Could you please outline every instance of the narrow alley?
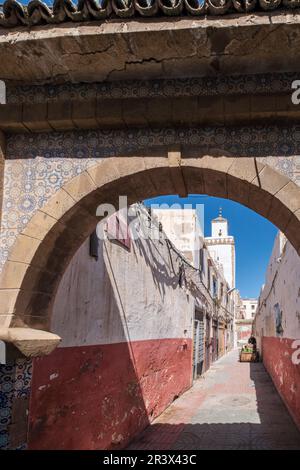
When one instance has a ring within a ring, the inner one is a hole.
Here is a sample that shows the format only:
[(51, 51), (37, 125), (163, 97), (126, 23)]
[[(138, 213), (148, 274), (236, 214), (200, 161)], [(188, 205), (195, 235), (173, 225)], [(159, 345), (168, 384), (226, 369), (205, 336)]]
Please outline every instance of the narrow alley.
[(239, 449), (267, 449), (271, 450), (282, 449), (300, 449), (300, 434), (283, 403), (262, 363), (238, 363), (238, 353), (235, 349), (217, 361), (203, 377), (197, 380), (192, 388), (180, 397), (163, 413), (135, 440), (130, 444), (129, 449), (166, 450)]

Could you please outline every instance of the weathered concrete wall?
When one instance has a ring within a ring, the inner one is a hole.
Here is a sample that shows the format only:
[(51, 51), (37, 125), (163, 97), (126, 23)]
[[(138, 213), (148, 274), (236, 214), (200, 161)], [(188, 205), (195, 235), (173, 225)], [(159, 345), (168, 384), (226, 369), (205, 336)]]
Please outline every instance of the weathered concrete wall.
[(300, 428), (300, 364), (296, 364), (293, 346), (295, 339), (300, 339), (300, 259), (294, 249), (280, 232), (275, 241), (266, 276), (266, 282), (260, 295), (258, 307), (254, 322), (254, 330), (262, 353), (263, 361), (275, 384), (278, 391), (283, 399), (295, 421)]
[(34, 449), (107, 449), (124, 447), (135, 434), (140, 431), (172, 402), (174, 398), (190, 387), (192, 378), (192, 324), (194, 301), (179, 285), (178, 268), (175, 257), (170, 254), (166, 244), (159, 241), (139, 240), (132, 242), (130, 252), (123, 246), (110, 241), (99, 244), (99, 257), (97, 261), (89, 255), (88, 241), (80, 248), (63, 277), (55, 301), (51, 329), (63, 338), (61, 346), (51, 355), (34, 360), (29, 420), (29, 448)]

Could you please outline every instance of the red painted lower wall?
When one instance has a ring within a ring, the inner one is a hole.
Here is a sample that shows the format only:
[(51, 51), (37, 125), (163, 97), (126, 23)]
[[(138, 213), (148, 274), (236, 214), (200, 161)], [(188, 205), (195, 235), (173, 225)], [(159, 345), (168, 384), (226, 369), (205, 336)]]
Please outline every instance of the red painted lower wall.
[(132, 438), (143, 429), (169, 405), (175, 397), (181, 394), (191, 386), (192, 358), (192, 340), (180, 339), (164, 339), (94, 346), (59, 348), (50, 355), (34, 359), (31, 395), (30, 400), (28, 449), (115, 449), (125, 447)]
[(263, 362), (275, 385), (280, 395), (300, 430), (300, 365), (293, 364), (292, 360), (292, 356), (295, 351), (291, 346), (295, 339), (270, 337), (263, 337), (262, 340)]

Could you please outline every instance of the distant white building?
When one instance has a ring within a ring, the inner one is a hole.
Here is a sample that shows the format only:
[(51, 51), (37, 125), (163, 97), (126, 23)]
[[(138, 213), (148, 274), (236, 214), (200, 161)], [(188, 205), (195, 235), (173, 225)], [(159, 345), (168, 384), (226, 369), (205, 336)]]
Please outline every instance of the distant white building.
[(225, 278), (231, 288), (235, 288), (235, 242), (234, 237), (229, 235), (228, 222), (222, 215), (222, 209), (220, 208), (219, 216), (211, 221), (211, 237), (206, 237), (205, 241), (211, 256), (217, 264), (222, 265)]

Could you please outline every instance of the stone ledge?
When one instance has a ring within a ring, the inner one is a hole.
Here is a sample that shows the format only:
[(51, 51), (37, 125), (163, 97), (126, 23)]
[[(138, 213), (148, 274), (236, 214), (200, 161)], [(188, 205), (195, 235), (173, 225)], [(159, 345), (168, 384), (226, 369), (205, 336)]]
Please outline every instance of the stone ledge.
[(33, 329), (29, 328), (16, 327), (14, 328), (0, 328), (0, 340), (8, 343), (12, 343), (24, 356), (29, 357), (33, 357), (50, 354), (58, 345), (62, 338), (52, 333), (46, 331)]

